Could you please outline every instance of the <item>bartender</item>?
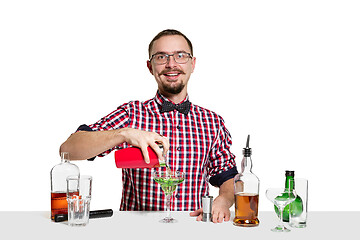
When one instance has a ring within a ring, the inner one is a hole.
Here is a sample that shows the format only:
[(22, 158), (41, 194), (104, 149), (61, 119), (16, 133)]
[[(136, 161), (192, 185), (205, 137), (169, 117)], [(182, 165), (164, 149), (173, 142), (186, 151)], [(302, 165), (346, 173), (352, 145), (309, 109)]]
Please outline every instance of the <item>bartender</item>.
[[(159, 158), (163, 160), (163, 153), (156, 143), (162, 143), (167, 163), (171, 169), (185, 172), (185, 180), (178, 188), (170, 207), (171, 211), (191, 211), (189, 216), (196, 216), (198, 221), (202, 220), (201, 197), (209, 194), (209, 183), (219, 188), (219, 195), (214, 199), (212, 211), (213, 222), (218, 223), (230, 220), (230, 208), (234, 202), (234, 188), (233, 177), (237, 174), (237, 170), (234, 155), (230, 150), (232, 142), (230, 134), (225, 126), (223, 118), (214, 112), (194, 104), (190, 100), (187, 90), (189, 79), (195, 68), (196, 59), (193, 55), (193, 49), (191, 41), (183, 34), (177, 30), (167, 29), (157, 34), (149, 44), (149, 59), (147, 63), (147, 67), (157, 83), (158, 89), (154, 98), (144, 101), (132, 101), (122, 104), (118, 108), (94, 123), (81, 125), (60, 147), (60, 152), (69, 152), (71, 160), (93, 159), (105, 156), (115, 149), (121, 149), (131, 146), (140, 147), (146, 163), (150, 163), (147, 150), (148, 145), (155, 151)], [(152, 179), (152, 169), (122, 169), (122, 195), (120, 211), (165, 211), (165, 198), (160, 188)], [(121, 89), (121, 85), (111, 87)]]

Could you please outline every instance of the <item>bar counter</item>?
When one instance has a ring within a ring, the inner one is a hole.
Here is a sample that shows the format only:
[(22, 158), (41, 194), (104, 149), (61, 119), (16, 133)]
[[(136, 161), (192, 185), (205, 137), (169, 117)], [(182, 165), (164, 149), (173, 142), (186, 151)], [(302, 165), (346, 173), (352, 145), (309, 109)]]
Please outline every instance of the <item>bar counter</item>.
[[(172, 212), (172, 216), (179, 221), (176, 223), (165, 224), (158, 221), (165, 216), (165, 212), (126, 212), (114, 211), (114, 215), (109, 218), (90, 219), (88, 225), (84, 227), (69, 227), (66, 222), (57, 223), (50, 221), (50, 212), (12, 211), (2, 211), (0, 214), (0, 223), (1, 235), (7, 239), (74, 239), (78, 240), (85, 239), (96, 239), (100, 240), (117, 239), (165, 239), (169, 240), (176, 239), (263, 239), (311, 239), (315, 237), (319, 237), (323, 239), (337, 239), (342, 238), (357, 239), (360, 232), (360, 212), (310, 212), (308, 216), (307, 228), (299, 229), (290, 228), (292, 232), (286, 233), (276, 233), (269, 230), (279, 223), (274, 212), (259, 212), (260, 226), (248, 228), (233, 226), (232, 221), (214, 224), (212, 223), (196, 222), (196, 218), (189, 216), (189, 212)], [(231, 219), (234, 217), (233, 211)]]

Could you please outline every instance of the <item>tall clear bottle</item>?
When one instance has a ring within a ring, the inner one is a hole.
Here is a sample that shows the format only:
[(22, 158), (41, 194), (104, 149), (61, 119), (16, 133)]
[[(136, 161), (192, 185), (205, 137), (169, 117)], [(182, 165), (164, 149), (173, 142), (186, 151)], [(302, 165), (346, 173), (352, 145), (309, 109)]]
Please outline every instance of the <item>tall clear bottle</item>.
[(61, 162), (53, 167), (50, 172), (51, 188), (51, 219), (54, 220), (55, 214), (67, 214), (68, 212), (67, 210), (68, 208), (66, 196), (67, 190), (67, 183), (66, 178), (71, 175), (75, 175), (80, 176), (80, 172), (78, 167), (74, 164), (69, 162), (69, 153), (65, 152), (61, 152)]
[(252, 162), (251, 157), (252, 151), (249, 145), (250, 135), (248, 135), (246, 146), (243, 150), (243, 158), (241, 164), (241, 172), (235, 176), (234, 181), (235, 205), (235, 217), (232, 223), (237, 226), (248, 227), (253, 227), (259, 225), (258, 213), (259, 191), (259, 186), (260, 182), (258, 177), (252, 172)]

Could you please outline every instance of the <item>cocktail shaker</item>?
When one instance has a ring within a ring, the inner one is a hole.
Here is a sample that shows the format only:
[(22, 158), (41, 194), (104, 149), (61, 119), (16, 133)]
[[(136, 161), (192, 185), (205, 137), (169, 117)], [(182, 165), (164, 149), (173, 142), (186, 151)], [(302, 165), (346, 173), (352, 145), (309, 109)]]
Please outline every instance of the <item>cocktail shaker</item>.
[[(149, 164), (145, 163), (144, 158), (144, 157), (140, 148), (134, 147), (130, 147), (123, 149), (117, 150), (114, 155), (115, 159), (116, 167), (119, 168), (146, 168), (165, 167), (166, 165), (166, 161), (162, 162), (158, 157), (154, 150), (149, 146), (147, 149), (149, 156), (150, 162)], [(159, 144), (158, 144), (161, 150), (163, 150), (163, 146)]]

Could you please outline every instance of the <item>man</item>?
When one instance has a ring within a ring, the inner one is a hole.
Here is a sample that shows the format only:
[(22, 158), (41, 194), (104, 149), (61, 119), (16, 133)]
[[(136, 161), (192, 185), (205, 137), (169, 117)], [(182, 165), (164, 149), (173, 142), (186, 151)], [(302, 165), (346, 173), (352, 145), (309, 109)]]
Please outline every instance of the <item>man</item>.
[[(149, 162), (147, 147), (150, 146), (162, 160), (164, 155), (156, 143), (159, 142), (163, 144), (167, 163), (171, 169), (185, 172), (185, 181), (177, 187), (172, 203), (171, 210), (191, 211), (190, 216), (198, 216), (197, 220), (202, 220), (201, 197), (208, 194), (209, 189), (208, 182), (215, 186), (219, 187), (219, 195), (213, 202), (213, 222), (230, 221), (230, 209), (234, 201), (234, 195), (233, 178), (237, 173), (234, 155), (230, 152), (231, 138), (222, 118), (213, 112), (193, 104), (188, 100), (187, 87), (190, 76), (194, 70), (196, 61), (190, 40), (180, 32), (175, 30), (165, 30), (156, 35), (149, 45), (149, 59), (146, 64), (150, 72), (155, 78), (158, 85), (158, 90), (154, 98), (144, 102), (134, 101), (122, 105), (117, 109), (94, 124), (80, 126), (77, 132), (71, 135), (60, 147), (60, 152), (69, 152), (71, 160), (82, 159), (93, 159), (97, 156), (104, 156), (113, 150), (134, 146), (139, 147), (142, 151), (145, 161)], [(120, 210), (145, 210), (149, 211), (164, 210), (164, 196), (158, 184), (154, 182), (151, 176), (153, 169), (122, 169), (123, 190)]]

